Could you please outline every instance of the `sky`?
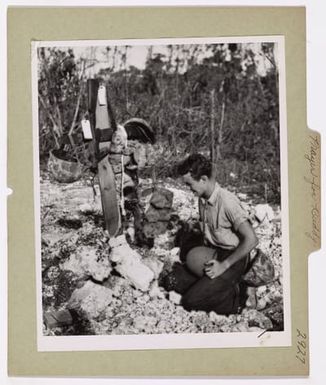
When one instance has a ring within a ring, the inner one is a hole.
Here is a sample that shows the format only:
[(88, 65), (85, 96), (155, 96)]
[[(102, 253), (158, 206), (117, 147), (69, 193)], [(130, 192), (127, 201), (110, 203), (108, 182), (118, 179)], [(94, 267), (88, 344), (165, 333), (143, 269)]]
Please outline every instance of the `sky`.
[[(150, 46), (152, 51), (152, 57), (156, 54), (160, 54), (168, 56), (169, 50), (167, 45), (129, 45), (127, 51), (127, 56), (126, 65), (119, 60), (120, 55), (113, 55), (115, 47), (119, 50), (125, 52), (126, 48), (126, 45), (115, 46), (107, 44), (95, 45), (90, 45), (87, 41), (84, 45), (76, 45), (70, 48), (72, 48), (76, 58), (84, 58), (96, 62), (94, 66), (88, 69), (86, 75), (93, 78), (99, 70), (113, 65), (113, 60), (115, 60), (114, 67), (117, 70), (123, 70), (131, 66), (144, 69)], [(257, 70), (260, 75), (264, 76), (271, 65), (269, 61), (262, 55), (260, 43), (243, 43), (243, 47), (250, 48), (254, 53), (257, 66)], [(205, 49), (205, 45), (201, 44), (200, 45), (203, 49), (203, 53), (198, 56), (200, 60), (210, 55), (210, 50)], [(277, 62), (277, 44), (275, 44), (274, 53), (275, 58)], [(187, 47), (194, 48), (195, 44), (187, 44)], [(109, 46), (110, 48), (109, 54), (106, 53), (106, 47)], [(60, 46), (60, 49), (69, 49), (66, 47)]]

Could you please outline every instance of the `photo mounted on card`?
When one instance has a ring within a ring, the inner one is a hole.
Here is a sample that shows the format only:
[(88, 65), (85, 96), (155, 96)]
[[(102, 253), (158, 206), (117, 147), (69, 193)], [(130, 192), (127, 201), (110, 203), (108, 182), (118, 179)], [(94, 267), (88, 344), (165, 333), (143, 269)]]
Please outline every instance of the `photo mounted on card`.
[(38, 312), (38, 347), (40, 351), (63, 350), (205, 348), (272, 346), (289, 346), (291, 342), (287, 146), (284, 39), (280, 36), (245, 36), (241, 37), (139, 40), (34, 42), (32, 46), (36, 244)]
[(8, 11), (8, 139), (8, 185), (14, 192), (8, 200), (9, 224), (9, 373), (13, 375), (130, 376), (198, 376), (307, 375), (309, 370), (307, 258), (320, 244), (320, 136), (306, 127), (305, 42), (305, 10), (301, 8), (165, 8), (13, 8)]

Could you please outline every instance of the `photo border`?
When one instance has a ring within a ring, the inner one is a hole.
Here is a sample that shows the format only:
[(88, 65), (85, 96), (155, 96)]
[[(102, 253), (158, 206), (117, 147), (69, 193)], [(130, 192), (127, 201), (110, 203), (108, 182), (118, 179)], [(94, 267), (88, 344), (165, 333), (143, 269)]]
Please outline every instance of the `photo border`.
[[(292, 342), (291, 332), (290, 273), (289, 228), (288, 177), (287, 119), (286, 94), (285, 42), (284, 36), (267, 35), (265, 36), (252, 36), (196, 38), (121, 39), (115, 40), (86, 40), (36, 41), (32, 42), (32, 88), (33, 122), (34, 187), (35, 229), (37, 310), (37, 343), (38, 351), (85, 351), (108, 350), (181, 349), (227, 348), (232, 347), (274, 347), (291, 346)], [(281, 191), (282, 261), (283, 277), (284, 331), (249, 332), (211, 333), (164, 334), (112, 335), (70, 336), (44, 336), (42, 332), (43, 317), (42, 312), (42, 280), (41, 257), (40, 184), (39, 166), (38, 123), (37, 49), (41, 47), (59, 47), (124, 45), (141, 46), (148, 45), (189, 44), (256, 43), (254, 42), (269, 42), (278, 44), (279, 94), (279, 112)]]

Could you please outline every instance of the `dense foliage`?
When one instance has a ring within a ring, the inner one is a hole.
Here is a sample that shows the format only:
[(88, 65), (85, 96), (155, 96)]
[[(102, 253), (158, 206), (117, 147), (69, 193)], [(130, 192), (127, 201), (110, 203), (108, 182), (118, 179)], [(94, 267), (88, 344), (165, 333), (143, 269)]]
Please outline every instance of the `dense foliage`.
[(41, 159), (48, 156), (49, 151), (60, 147), (63, 134), (67, 134), (71, 129), (74, 131), (80, 120), (82, 115), (86, 110), (86, 98), (85, 83), (83, 76), (86, 63), (82, 60), (77, 63), (72, 48), (67, 51), (54, 48), (47, 49), (42, 48), (38, 51), (39, 65), (38, 92), (39, 106), (39, 122), (40, 156)]
[[(106, 52), (108, 59), (119, 56), (119, 65), (109, 65), (100, 69), (96, 75), (109, 83), (112, 102), (118, 121), (123, 122), (131, 117), (139, 117), (147, 120), (156, 132), (157, 142), (155, 149), (155, 172), (158, 177), (173, 176), (173, 163), (187, 154), (198, 150), (210, 156), (217, 165), (217, 176), (222, 184), (232, 185), (241, 189), (256, 193), (266, 201), (280, 202), (280, 155), (279, 132), (278, 69), (275, 61), (273, 44), (262, 44), (258, 53), (243, 44), (213, 44), (211, 45), (177, 45), (167, 47), (166, 53), (153, 53), (149, 47), (145, 68), (141, 69), (128, 65), (128, 47), (117, 51), (108, 47)], [(81, 63), (75, 59), (73, 51), (63, 51), (52, 49), (41, 55), (40, 65), (39, 92), (47, 102), (40, 104), (40, 152), (45, 156), (55, 144), (53, 137), (53, 121), (46, 110), (51, 111), (52, 115), (59, 109), (61, 129), (64, 133), (70, 129), (74, 116), (78, 95), (85, 81), (80, 75)], [(82, 92), (77, 121), (86, 110), (85, 92)], [(257, 61), (257, 57), (270, 65), (262, 72)]]

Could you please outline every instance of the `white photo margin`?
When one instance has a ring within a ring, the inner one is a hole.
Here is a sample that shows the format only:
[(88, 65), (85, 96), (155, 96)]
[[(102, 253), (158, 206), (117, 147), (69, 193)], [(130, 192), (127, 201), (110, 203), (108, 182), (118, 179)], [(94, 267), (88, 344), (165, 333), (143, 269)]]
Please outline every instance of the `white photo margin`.
[[(34, 186), (36, 273), (37, 345), (38, 351), (87, 351), (110, 350), (177, 349), (202, 348), (226, 348), (291, 346), (291, 322), (289, 226), (288, 185), (287, 117), (286, 100), (285, 41), (283, 36), (241, 36), (240, 37), (186, 38), (156, 39), (100, 40), (50, 41), (34, 41), (31, 48), (33, 126)], [(276, 43), (278, 47), (279, 91), (280, 147), (281, 185), (282, 264), (283, 274), (284, 331), (268, 331), (264, 333), (248, 332), (179, 334), (133, 335), (103, 335), (81, 336), (44, 336), (42, 330), (43, 321), (42, 300), (41, 236), (40, 201), (39, 141), (38, 134), (39, 129), (38, 110), (38, 68), (37, 49), (41, 47), (62, 47), (119, 46), (129, 45), (136, 46), (179, 44), (191, 44), (256, 43)]]

